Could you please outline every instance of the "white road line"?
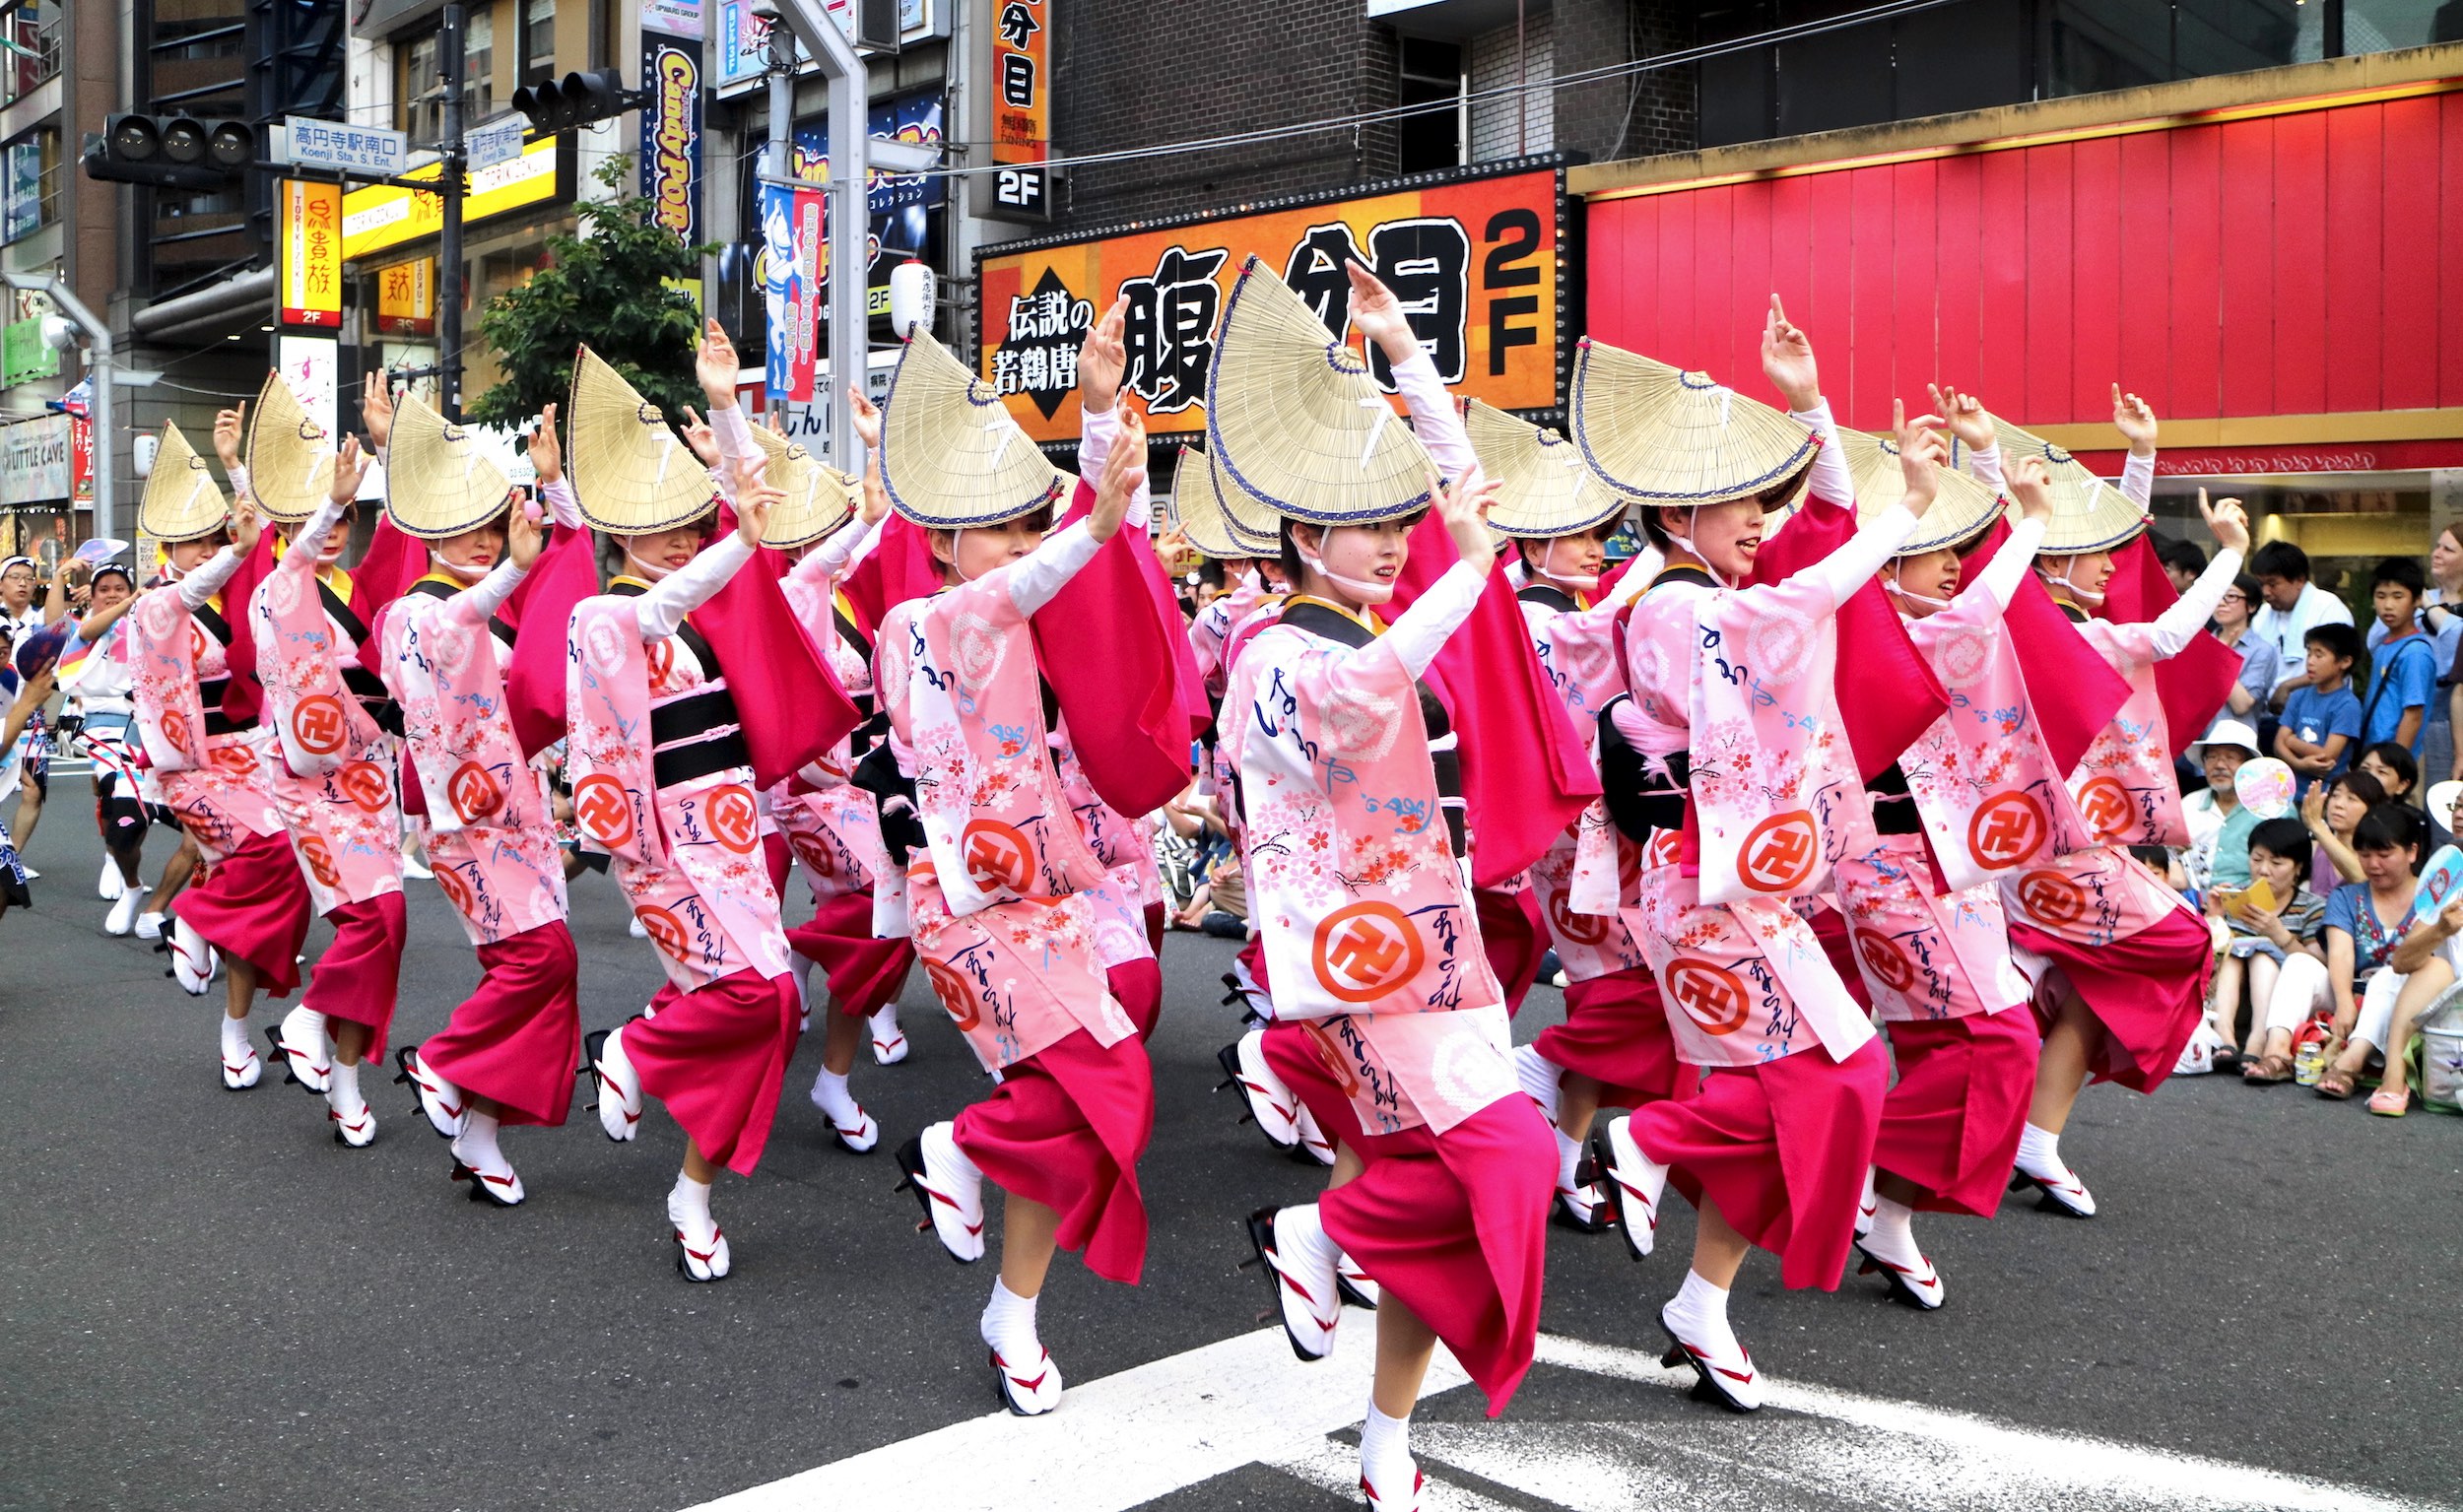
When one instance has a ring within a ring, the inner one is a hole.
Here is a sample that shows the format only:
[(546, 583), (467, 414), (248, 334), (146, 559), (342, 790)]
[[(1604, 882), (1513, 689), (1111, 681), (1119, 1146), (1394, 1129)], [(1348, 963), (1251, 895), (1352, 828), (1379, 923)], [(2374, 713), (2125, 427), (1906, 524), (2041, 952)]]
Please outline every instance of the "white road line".
[[(2030, 1512), (2056, 1505), (2088, 1512), (2453, 1512), (2448, 1509), (2217, 1460), (2034, 1429), (1889, 1399), (1766, 1378), (1767, 1410), (1744, 1419), (1701, 1408), (1672, 1421), (1547, 1422), (1526, 1420), (1414, 1424), (1413, 1444), (1429, 1477), (1429, 1512), (1506, 1512), (1497, 1500), (1444, 1481), (1448, 1466), (1566, 1512), (1629, 1512), (1892, 1507), (1899, 1512)], [(1353, 1311), (1330, 1360), (1311, 1366), (1295, 1361), (1280, 1328), (1265, 1329), (1070, 1388), (1056, 1413), (1031, 1420), (996, 1412), (704, 1504), (688, 1512), (834, 1512), (849, 1507), (917, 1506), (952, 1512), (1034, 1507), (1039, 1512), (1119, 1512), (1257, 1463), (1337, 1495), (1356, 1495), (1357, 1452), (1326, 1437), (1364, 1417), (1373, 1353), (1373, 1320)], [(1642, 1351), (1542, 1335), (1538, 1360), (1563, 1369), (1682, 1391), (1693, 1379)], [(1467, 1384), (1459, 1366), (1440, 1348), (1427, 1395)]]
[[(1060, 1409), (1043, 1418), (1020, 1418), (1000, 1411), (707, 1503), (693, 1512), (838, 1512), (842, 1509), (910, 1506), (949, 1512), (1033, 1507), (1039, 1512), (1119, 1512), (1262, 1460), (1300, 1459), (1324, 1447), (1326, 1434), (1364, 1419), (1373, 1361), (1373, 1316), (1351, 1309), (1331, 1358), (1311, 1365), (1296, 1361), (1280, 1326), (1251, 1333), (1067, 1389)], [(1450, 1390), (1468, 1379), (1441, 1348), (1429, 1379), (1429, 1391)]]

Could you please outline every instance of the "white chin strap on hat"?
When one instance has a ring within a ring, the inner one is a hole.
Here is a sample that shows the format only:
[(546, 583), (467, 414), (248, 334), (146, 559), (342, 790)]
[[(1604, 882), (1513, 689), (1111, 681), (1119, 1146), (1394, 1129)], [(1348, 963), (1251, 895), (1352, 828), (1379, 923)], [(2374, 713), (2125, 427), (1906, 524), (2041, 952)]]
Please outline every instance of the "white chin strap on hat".
[[(1391, 599), (1393, 583), (1379, 580), (1365, 580), (1347, 576), (1333, 572), (1320, 556), (1298, 547), (1294, 544), (1303, 564), (1342, 590), (1366, 603), (1381, 603)], [(1322, 540), (1338, 527), (1320, 527)]]
[(440, 551), (432, 549), (432, 561), (437, 570), (467, 585), (475, 584), (485, 578), (492, 568), (455, 563), (443, 557)]
[(1951, 606), (1951, 601), (1917, 593), (1901, 585), (1898, 579), (1900, 560), (1894, 559), (1890, 565), (1891, 574), (1886, 586), (1890, 593), (1910, 603), (1924, 608), (1928, 613), (1946, 610)]
[(1600, 580), (1599, 574), (1570, 573), (1558, 571), (1553, 564), (1554, 552), (1565, 537), (1556, 537), (1548, 540), (1536, 570), (1540, 576), (1579, 593), (1589, 593), (1597, 590)]
[(1694, 524), (1697, 524), (1698, 511), (1701, 506), (1697, 503), (1689, 507), (1689, 520), (1695, 523), (1689, 525), (1688, 534), (1680, 536), (1670, 531), (1669, 542), (1695, 559), (1720, 588), (1730, 588), (1734, 586), (1695, 546), (1691, 538)]
[(2065, 558), (2065, 565), (2061, 574), (2057, 576), (2047, 575), (2047, 580), (2065, 588), (2086, 607), (2099, 606), (2104, 602), (2105, 593), (2087, 589), (2073, 580), (2069, 575), (2079, 558), (2074, 555)]
[(625, 561), (633, 574), (648, 582), (657, 583), (673, 572), (674, 568), (646, 561), (633, 554), (630, 544), (631, 538), (626, 538), (628, 543), (623, 550)]

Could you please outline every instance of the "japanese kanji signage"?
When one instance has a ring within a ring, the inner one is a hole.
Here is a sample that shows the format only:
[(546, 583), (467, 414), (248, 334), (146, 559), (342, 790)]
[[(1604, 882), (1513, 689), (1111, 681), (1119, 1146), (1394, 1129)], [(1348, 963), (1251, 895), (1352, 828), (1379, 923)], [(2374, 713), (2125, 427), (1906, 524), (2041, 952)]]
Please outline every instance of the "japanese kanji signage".
[(1039, 166), (1050, 159), (1053, 72), (1051, 49), (1052, 0), (992, 0), (991, 140), (996, 185), (987, 212), (1011, 219), (1050, 220), (1049, 173)]
[[(1557, 408), (1562, 377), (1562, 172), (1549, 168), (1370, 191), (1354, 198), (1089, 240), (1016, 243), (979, 256), (981, 373), (1005, 396), (1012, 412), (1038, 442), (1077, 438), (1076, 358), (1089, 326), (1115, 297), (1127, 297), (1127, 387), (1144, 403), (1154, 434), (1202, 430), (1204, 389), (1225, 299), (1246, 256), (1260, 255), (1317, 311), (1332, 333), (1349, 339), (1347, 262), (1364, 264), (1394, 288), (1441, 376), (1461, 394), (1526, 414)], [(1369, 353), (1371, 372), (1391, 392), (1390, 374), (1381, 353)]]
[[(350, 260), (439, 233), (442, 223), (442, 199), (433, 192), (391, 185), (374, 185), (352, 190), (343, 200), (343, 256)], [(464, 207), (465, 223), (474, 225), (490, 217), (571, 193), (569, 177), (560, 166), (559, 138), (550, 135), (529, 144), (517, 158), (470, 172)], [(413, 180), (435, 178), (438, 171), (432, 164), (402, 175)]]
[(285, 179), (280, 192), (280, 243), (282, 247), (280, 301), (282, 323), (335, 329), (341, 324), (343, 240), (341, 230), (343, 195), (339, 185)]
[(378, 323), (381, 333), (398, 336), (433, 336), (436, 278), (436, 258), (429, 257), (386, 266), (377, 272)]

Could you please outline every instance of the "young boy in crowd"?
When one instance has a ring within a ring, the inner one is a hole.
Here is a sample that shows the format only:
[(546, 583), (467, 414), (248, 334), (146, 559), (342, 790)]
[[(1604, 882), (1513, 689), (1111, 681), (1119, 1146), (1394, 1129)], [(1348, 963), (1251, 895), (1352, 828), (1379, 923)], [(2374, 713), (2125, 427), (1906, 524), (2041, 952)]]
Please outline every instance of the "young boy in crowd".
[(2427, 584), (2425, 571), (2418, 559), (2391, 557), (2379, 562), (2373, 574), (2372, 605), (2384, 634), (2373, 657), (2371, 685), (2363, 719), (2362, 744), (2369, 746), (2388, 741), (2418, 759), (2430, 702), (2437, 696), (2438, 667), (2431, 636), (2416, 621)]
[[(2289, 1079), (2293, 1070), (2288, 1054), (2278, 1056), (2281, 1065), (2266, 1066), (2263, 1055), (2270, 1025), (2269, 1005), (2277, 994), (2287, 959), (2298, 954), (2317, 969), (2317, 985), (2323, 985), (2325, 900), (2306, 886), (2312, 861), (2312, 842), (2301, 821), (2287, 816), (2255, 824), (2248, 837), (2249, 889), (2264, 882), (2267, 895), (2211, 893), (2208, 907), (2227, 922), (2228, 944), (2216, 973), (2210, 1013), (2217, 1034), (2228, 1042), (2242, 1044), (2244, 1080), (2265, 1084)], [(2245, 988), (2249, 1010), (2246, 1033), (2234, 1035)]]
[(2351, 625), (2330, 623), (2311, 626), (2303, 635), (2306, 686), (2295, 689), (2285, 706), (2276, 741), (2276, 755), (2295, 770), (2302, 794), (2317, 780), (2334, 778), (2345, 770), (2363, 728), (2363, 708), (2349, 686), (2350, 670), (2360, 654), (2360, 634)]

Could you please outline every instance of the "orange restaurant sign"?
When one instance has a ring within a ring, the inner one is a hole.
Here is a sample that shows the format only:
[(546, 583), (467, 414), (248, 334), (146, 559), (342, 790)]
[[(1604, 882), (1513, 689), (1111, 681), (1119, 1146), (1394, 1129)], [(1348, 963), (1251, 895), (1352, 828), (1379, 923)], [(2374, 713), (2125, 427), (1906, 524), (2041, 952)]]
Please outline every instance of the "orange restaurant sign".
[[(1079, 432), (1075, 359), (1089, 327), (1115, 297), (1128, 296), (1126, 388), (1139, 396), (1155, 434), (1189, 434), (1203, 429), (1203, 394), (1223, 306), (1246, 257), (1256, 255), (1294, 287), (1338, 335), (1356, 340), (1345, 319), (1349, 261), (1362, 262), (1395, 289), (1444, 379), (1459, 393), (1526, 414), (1557, 409), (1563, 377), (1564, 265), (1563, 171), (1554, 165), (1468, 178), (1419, 178), (1366, 189), (1356, 197), (1179, 224), (1090, 240), (1036, 239), (988, 249), (979, 256), (981, 369), (1031, 435), (1040, 442), (1074, 441)], [(1382, 356), (1371, 354), (1371, 371), (1392, 391)]]
[(280, 192), (280, 232), (283, 249), (281, 269), (281, 318), (284, 324), (338, 328), (342, 303), (342, 191), (340, 185), (285, 179)]

